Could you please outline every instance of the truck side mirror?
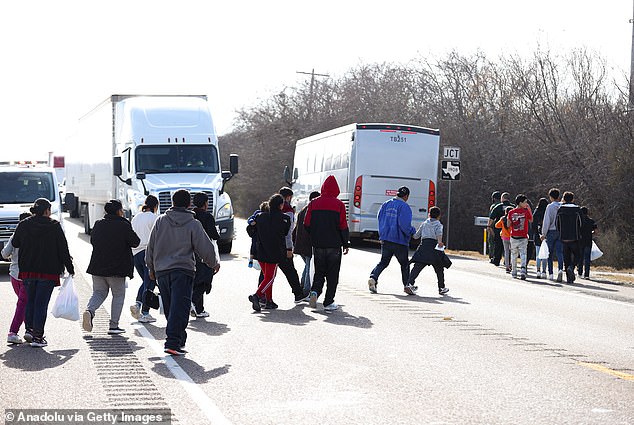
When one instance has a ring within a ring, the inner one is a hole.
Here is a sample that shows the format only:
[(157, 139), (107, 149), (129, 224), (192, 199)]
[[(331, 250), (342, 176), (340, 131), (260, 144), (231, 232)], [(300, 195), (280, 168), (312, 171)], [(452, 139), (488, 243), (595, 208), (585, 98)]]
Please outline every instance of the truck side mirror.
[(292, 187), (297, 178), (298, 171), (295, 167), (293, 179), (291, 179), (291, 174), (289, 166), (285, 166), (284, 171), (284, 179), (286, 183), (287, 183), (289, 187)]
[(231, 154), (230, 157), (230, 171), (233, 175), (238, 174), (238, 161), (239, 155), (235, 154)]
[(116, 176), (121, 176), (122, 174), (122, 168), (121, 157), (119, 156), (114, 156), (113, 159), (113, 175)]
[(295, 168), (294, 170), (293, 177), (294, 181), (296, 181), (298, 177), (298, 168)]

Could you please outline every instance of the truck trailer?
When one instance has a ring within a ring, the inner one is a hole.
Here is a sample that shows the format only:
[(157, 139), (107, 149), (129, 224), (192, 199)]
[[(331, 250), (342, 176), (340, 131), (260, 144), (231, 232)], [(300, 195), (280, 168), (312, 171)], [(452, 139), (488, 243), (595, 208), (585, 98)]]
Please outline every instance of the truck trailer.
[(81, 118), (76, 133), (71, 137), (65, 159), (66, 169), (66, 183), (65, 206), (72, 218), (83, 217), (85, 234), (89, 234), (96, 220), (103, 216), (105, 203), (112, 198), (122, 202), (126, 216), (130, 218), (139, 213), (147, 195), (151, 194), (159, 198), (159, 213), (164, 213), (171, 205), (171, 196), (177, 189), (188, 189), (192, 195), (204, 191), (209, 197), (209, 211), (214, 215), (221, 239), (218, 242), (219, 250), (225, 254), (231, 251), (234, 234), (234, 218), (231, 200), (224, 186), (238, 171), (238, 155), (230, 155), (230, 171), (221, 171), (217, 137), (205, 95), (112, 95)]

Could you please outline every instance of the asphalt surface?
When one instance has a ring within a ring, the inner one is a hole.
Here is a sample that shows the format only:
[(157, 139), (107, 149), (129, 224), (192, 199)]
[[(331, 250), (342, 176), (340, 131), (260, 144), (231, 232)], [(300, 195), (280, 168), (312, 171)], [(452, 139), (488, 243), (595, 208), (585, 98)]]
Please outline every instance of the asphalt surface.
[[(254, 313), (246, 296), (256, 289), (257, 271), (247, 268), (248, 243), (242, 222), (236, 223), (239, 234), (232, 254), (222, 256), (221, 269), (205, 302), (210, 318), (190, 320), (187, 357), (171, 358), (162, 352), (165, 320), (156, 313), (157, 323), (142, 325), (132, 319), (128, 312), (141, 279), (130, 280), (121, 326), (128, 331), (122, 336), (106, 336), (110, 297), (98, 312), (92, 334), (83, 333), (79, 323), (50, 317), (47, 323), (48, 347), (0, 346), (1, 408), (98, 409), (145, 407), (151, 409), (170, 408), (176, 423), (293, 424), (298, 423), (363, 424), (634, 424), (634, 288), (606, 281), (579, 281), (572, 286), (534, 279), (533, 272), (527, 281), (513, 280), (500, 269), (482, 261), (453, 257), (454, 266), (445, 273), (449, 296), (438, 296), (433, 270), (427, 267), (418, 278), (419, 295), (404, 295), (395, 259), (379, 279), (379, 294), (367, 291), (367, 277), (379, 258), (377, 245), (370, 243), (354, 248), (344, 258), (336, 300), (342, 309), (326, 314), (320, 302), (314, 311), (305, 304), (295, 305), (284, 276), (279, 272), (273, 291), (279, 310)], [(84, 273), (92, 250), (78, 220), (66, 220), (66, 231), (78, 273), (74, 276), (82, 308), (91, 294), (90, 276)], [(0, 277), (0, 321), (8, 328), (15, 302), (7, 274)]]

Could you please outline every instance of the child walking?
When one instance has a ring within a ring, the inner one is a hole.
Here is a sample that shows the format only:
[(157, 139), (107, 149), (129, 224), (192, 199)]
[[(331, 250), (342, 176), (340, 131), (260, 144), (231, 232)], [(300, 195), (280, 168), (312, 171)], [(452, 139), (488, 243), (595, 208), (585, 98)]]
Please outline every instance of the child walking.
[(527, 197), (522, 194), (518, 194), (515, 200), (517, 207), (511, 210), (508, 215), (510, 221), (511, 235), (511, 256), (512, 270), (511, 274), (513, 278), (518, 278), (517, 267), (517, 258), (519, 254), (521, 263), (519, 275), (520, 279), (525, 280), (527, 271), (528, 228), (533, 219), (532, 213), (528, 204)]
[(429, 209), (429, 218), (421, 224), (419, 228), (413, 237), (416, 239), (420, 238), (421, 242), (409, 262), (414, 264), (410, 273), (405, 292), (413, 296), (418, 288), (414, 284), (417, 277), (424, 268), (428, 265), (432, 265), (436, 273), (438, 282), (438, 290), (440, 295), (444, 295), (448, 293), (449, 289), (445, 287), (444, 278), (444, 266), (450, 263), (443, 250), (439, 250), (435, 248), (445, 248), (442, 241), (443, 231), (443, 225), (439, 220), (441, 216), (441, 209), (435, 206)]
[(509, 206), (505, 208), (503, 218), (502, 216), (495, 225), (495, 227), (501, 229), (500, 236), (502, 240), (504, 248), (504, 260), (506, 269), (506, 273), (511, 273), (511, 269), (510, 240), (510, 229), (508, 219), (508, 214), (514, 207)]
[[(18, 298), (13, 319), (10, 325), (7, 341), (10, 344), (20, 344), (24, 342), (22, 338), (18, 334), (20, 327), (24, 321), (27, 301), (27, 293), (22, 281), (19, 277), (18, 256), (18, 249), (12, 246), (12, 236), (2, 249), (1, 254), (3, 258), (11, 260), (9, 271), (10, 278), (13, 289)], [(18, 217), (20, 221), (31, 216), (31, 213), (23, 213)], [(27, 330), (25, 337), (27, 340), (32, 339), (32, 337)]]

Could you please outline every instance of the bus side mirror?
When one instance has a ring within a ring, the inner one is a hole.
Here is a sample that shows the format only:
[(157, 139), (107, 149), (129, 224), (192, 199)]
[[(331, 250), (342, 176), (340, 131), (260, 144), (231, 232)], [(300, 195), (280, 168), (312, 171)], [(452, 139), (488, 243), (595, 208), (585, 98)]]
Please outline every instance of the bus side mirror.
[(121, 158), (120, 156), (116, 156), (114, 157), (113, 158), (113, 175), (116, 176), (121, 176), (122, 174), (122, 167)]
[(235, 154), (231, 154), (230, 157), (230, 171), (232, 175), (238, 174), (238, 161), (239, 155)]

